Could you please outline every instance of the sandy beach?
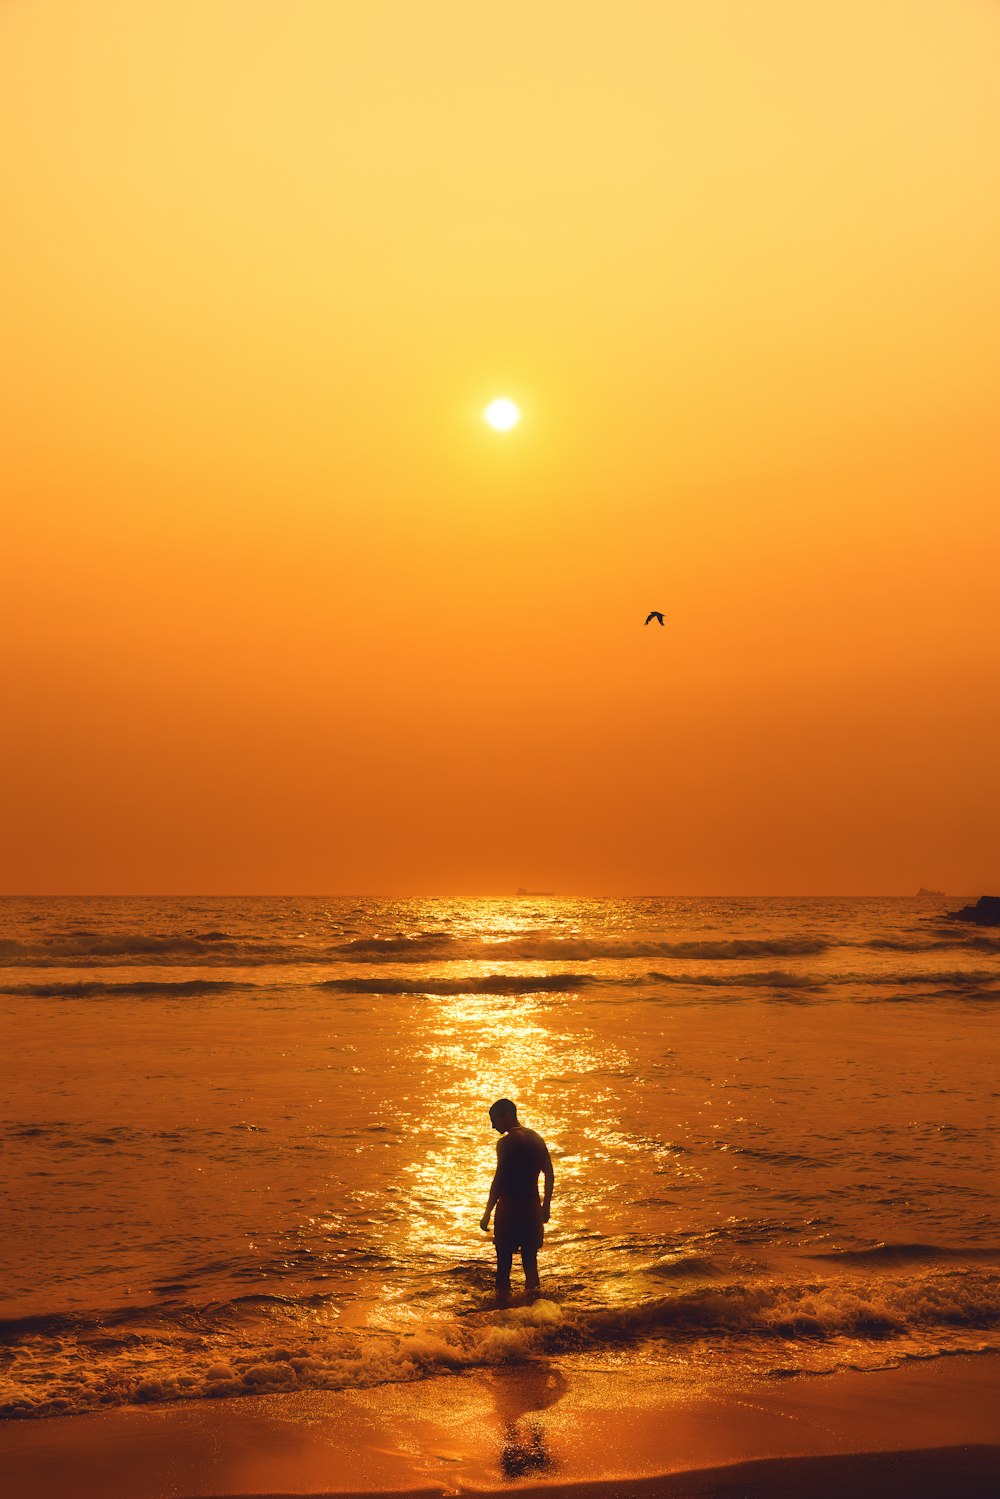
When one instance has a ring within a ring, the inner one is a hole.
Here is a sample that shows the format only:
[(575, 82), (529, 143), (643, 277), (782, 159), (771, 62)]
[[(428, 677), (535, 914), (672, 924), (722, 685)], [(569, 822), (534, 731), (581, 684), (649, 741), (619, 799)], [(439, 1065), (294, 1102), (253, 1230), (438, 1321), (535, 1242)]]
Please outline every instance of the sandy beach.
[(983, 1496), (996, 1493), (1000, 1474), (996, 1419), (1000, 1389), (1000, 1357), (988, 1355), (919, 1362), (894, 1370), (781, 1380), (746, 1381), (674, 1399), (663, 1380), (577, 1376), (568, 1382), (546, 1365), (497, 1372), (487, 1381), (462, 1376), (391, 1388), (201, 1402), (5, 1424), (0, 1431), (0, 1457), (7, 1499), (220, 1499), (224, 1496), (481, 1495), (509, 1492), (632, 1499), (778, 1495)]

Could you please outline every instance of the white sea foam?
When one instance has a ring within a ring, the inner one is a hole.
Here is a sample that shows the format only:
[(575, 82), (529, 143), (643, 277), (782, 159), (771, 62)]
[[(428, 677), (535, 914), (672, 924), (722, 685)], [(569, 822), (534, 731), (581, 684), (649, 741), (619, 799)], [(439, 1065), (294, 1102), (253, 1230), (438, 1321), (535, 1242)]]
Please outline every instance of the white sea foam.
[(1000, 1347), (1000, 1275), (973, 1270), (963, 1275), (933, 1273), (892, 1280), (854, 1276), (794, 1283), (764, 1280), (693, 1286), (668, 1296), (610, 1307), (587, 1307), (542, 1298), (532, 1305), (436, 1321), (412, 1332), (342, 1333), (291, 1313), (282, 1324), (280, 1340), (245, 1325), (241, 1335), (202, 1318), (197, 1339), (173, 1329), (167, 1320), (136, 1335), (134, 1324), (116, 1330), (103, 1324), (7, 1334), (9, 1361), (0, 1389), (0, 1415), (19, 1418), (90, 1410), (112, 1404), (145, 1403), (311, 1389), (336, 1390), (410, 1381), (445, 1373), (563, 1355), (589, 1355), (666, 1340), (674, 1347), (724, 1341), (735, 1355), (752, 1344), (779, 1344), (786, 1360), (791, 1345), (810, 1346), (811, 1367), (832, 1369), (857, 1357), (859, 1342), (877, 1347), (881, 1364), (911, 1355), (917, 1336), (924, 1355)]

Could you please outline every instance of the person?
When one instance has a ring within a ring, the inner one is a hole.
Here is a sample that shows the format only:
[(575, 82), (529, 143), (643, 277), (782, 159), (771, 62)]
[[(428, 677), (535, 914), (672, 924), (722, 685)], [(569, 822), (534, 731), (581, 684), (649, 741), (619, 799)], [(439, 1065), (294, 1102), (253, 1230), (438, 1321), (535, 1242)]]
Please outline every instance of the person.
[[(488, 1110), (492, 1126), (501, 1137), (497, 1143), (497, 1165), (481, 1227), (484, 1233), (489, 1233), (491, 1215), (495, 1208), (494, 1239), (497, 1259), (496, 1286), (499, 1296), (509, 1295), (511, 1288), (511, 1269), (514, 1252), (519, 1250), (528, 1293), (540, 1288), (537, 1257), (543, 1241), (545, 1223), (549, 1221), (554, 1182), (554, 1172), (549, 1152), (542, 1137), (518, 1121), (516, 1105), (510, 1100), (502, 1097)], [(538, 1176), (544, 1176), (544, 1197), (539, 1201)]]

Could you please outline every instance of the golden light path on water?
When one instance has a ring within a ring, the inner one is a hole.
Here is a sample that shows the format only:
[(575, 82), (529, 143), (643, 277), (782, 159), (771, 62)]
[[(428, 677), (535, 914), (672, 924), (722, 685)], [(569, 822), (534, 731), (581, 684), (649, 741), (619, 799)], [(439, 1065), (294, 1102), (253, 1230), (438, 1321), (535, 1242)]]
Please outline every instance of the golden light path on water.
[[(521, 1101), (521, 1119), (543, 1135), (560, 1164), (560, 1196), (569, 1196), (580, 1165), (567, 1146), (574, 1127), (565, 1107), (560, 1107), (545, 1084), (558, 1052), (562, 1075), (594, 1069), (598, 1054), (576, 1037), (557, 1040), (541, 1006), (529, 997), (503, 1005), (486, 996), (465, 993), (438, 1002), (434, 1035), (424, 1042), (422, 1061), (437, 1084), (431, 1105), (434, 1124), (444, 1143), (408, 1167), (416, 1203), (427, 1203), (427, 1212), (414, 1220), (413, 1233), (417, 1243), (429, 1249), (439, 1238), (441, 1224), (448, 1225), (456, 1248), (467, 1225), (469, 1205), (485, 1199), (493, 1163), (494, 1136), (469, 1153), (470, 1122), (475, 1121), (482, 1136), (488, 1128), (488, 1109), (499, 1095)], [(599, 1093), (587, 1101), (590, 1107), (600, 1107)]]
[[(12, 1316), (74, 1315), (74, 1330), (26, 1332), (11, 1380), (19, 1410), (59, 1398), (78, 1411), (143, 1390), (142, 1400), (395, 1381), (527, 1358), (670, 1367), (689, 1382), (711, 1368), (818, 1369), (983, 1346), (994, 1316), (995, 1179), (988, 1167), (996, 957), (976, 934), (949, 936), (905, 905), (507, 901), (299, 903), (285, 913), (261, 902), (204, 909), (58, 906), (23, 939), (56, 960), (10, 970), (3, 1016), (11, 1051), (4, 1161), (14, 1186), (6, 1242), (26, 1244), (7, 1287)], [(557, 1184), (541, 1262), (544, 1305), (495, 1306), (492, 1245), (479, 1226), (496, 1159), (488, 1105), (505, 1094), (550, 1144)]]
[[(622, 1117), (622, 1085), (643, 1089), (637, 1056), (621, 1042), (621, 1023), (609, 1028), (607, 1007), (596, 1002), (593, 1021), (569, 1014), (568, 996), (540, 991), (507, 997), (473, 992), (435, 998), (421, 1057), (434, 1090), (431, 1110), (442, 1143), (409, 1166), (415, 1202), (427, 1206), (414, 1214), (411, 1226), (414, 1247), (440, 1253), (446, 1243), (454, 1253), (466, 1252), (469, 1205), (483, 1203), (495, 1162), (495, 1137), (488, 1132), (487, 1112), (497, 1097), (506, 1095), (518, 1103), (522, 1120), (544, 1136), (557, 1167), (556, 1208), (548, 1235), (551, 1248), (608, 1224), (608, 1190), (620, 1185), (615, 1169), (638, 1157), (670, 1159), (672, 1168), (690, 1180), (697, 1172), (661, 1140), (630, 1133)], [(463, 937), (483, 940), (499, 949), (536, 924), (535, 914), (512, 914), (499, 903), (484, 902), (463, 928)], [(547, 978), (558, 963), (485, 961), (461, 965), (470, 980), (486, 980), (499, 970)]]
[[(437, 1143), (407, 1165), (413, 1210), (407, 1221), (407, 1250), (414, 1255), (468, 1254), (468, 1218), (483, 1208), (495, 1163), (495, 1137), (488, 1122), (488, 1108), (501, 1095), (518, 1102), (521, 1120), (543, 1135), (558, 1166), (559, 1215), (585, 1211), (586, 1190), (580, 1144), (581, 1130), (599, 1137), (613, 1128), (612, 1090), (599, 1082), (602, 1071), (627, 1068), (628, 1053), (605, 1040), (600, 1042), (590, 1027), (561, 1028), (551, 994), (523, 994), (507, 998), (473, 992), (436, 998), (418, 1059), (432, 1092), (426, 1105)], [(529, 925), (521, 916), (505, 916), (486, 901), (480, 915), (467, 923), (462, 936), (502, 944)], [(488, 960), (462, 965), (471, 980), (487, 979), (499, 966)], [(578, 1096), (574, 1101), (572, 1083), (578, 1083)]]
[[(578, 995), (548, 992), (545, 985), (558, 963), (463, 959), (460, 969), (469, 991), (414, 998), (401, 1028), (407, 1039), (397, 1068), (392, 1062), (392, 1092), (377, 1105), (380, 1128), (397, 1131), (396, 1181), (372, 1185), (366, 1199), (381, 1228), (381, 1248), (394, 1264), (375, 1302), (364, 1296), (368, 1325), (392, 1327), (426, 1316), (429, 1302), (447, 1316), (453, 1308), (454, 1274), (472, 1275), (482, 1297), (490, 1284), (492, 1245), (478, 1227), (495, 1164), (495, 1141), (487, 1111), (498, 1096), (513, 1097), (524, 1121), (546, 1138), (556, 1167), (556, 1194), (543, 1257), (543, 1284), (586, 1294), (595, 1244), (635, 1230), (635, 1198), (644, 1199), (654, 1221), (659, 1215), (650, 1169), (692, 1186), (704, 1170), (658, 1130), (664, 1099), (651, 1096), (644, 1127), (638, 1129), (623, 1101), (662, 1091), (648, 1062), (650, 1043), (662, 1049), (668, 1025), (658, 1014), (638, 1027), (639, 1050), (627, 1043), (617, 1005), (595, 998), (581, 1008)], [(530, 915), (506, 915), (500, 903), (480, 902), (464, 910), (460, 938), (503, 949), (534, 923)], [(608, 1306), (636, 1299), (634, 1271), (663, 1256), (663, 1245), (651, 1243), (635, 1257), (619, 1256), (617, 1269), (603, 1276), (601, 1298)], [(476, 992), (498, 974), (525, 979), (527, 989), (510, 995)], [(411, 980), (434, 989), (435, 971), (421, 967)], [(415, 1295), (414, 1273), (435, 1283)], [(398, 1201), (398, 1211), (385, 1214), (387, 1193)], [(539, 990), (530, 991), (531, 974), (538, 974)]]

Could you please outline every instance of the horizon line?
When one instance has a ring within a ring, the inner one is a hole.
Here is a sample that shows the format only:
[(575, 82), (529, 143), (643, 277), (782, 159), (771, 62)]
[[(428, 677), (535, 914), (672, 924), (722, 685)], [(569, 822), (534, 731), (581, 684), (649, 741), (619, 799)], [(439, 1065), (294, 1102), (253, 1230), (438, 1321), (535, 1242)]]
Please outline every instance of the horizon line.
[(573, 900), (777, 900), (919, 899), (923, 896), (946, 899), (965, 899), (970, 892), (939, 891), (923, 888), (915, 891), (873, 892), (759, 892), (673, 893), (646, 892), (636, 893), (610, 892), (596, 893), (574, 892), (558, 893), (532, 892), (426, 893), (392, 894), (373, 892), (334, 893), (256, 892), (153, 891), (45, 892), (0, 892), (0, 900), (145, 900), (158, 899), (239, 900), (514, 900), (536, 899)]

